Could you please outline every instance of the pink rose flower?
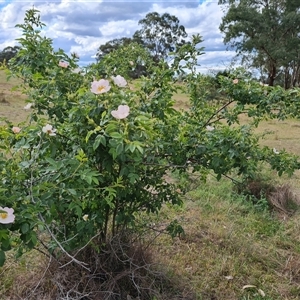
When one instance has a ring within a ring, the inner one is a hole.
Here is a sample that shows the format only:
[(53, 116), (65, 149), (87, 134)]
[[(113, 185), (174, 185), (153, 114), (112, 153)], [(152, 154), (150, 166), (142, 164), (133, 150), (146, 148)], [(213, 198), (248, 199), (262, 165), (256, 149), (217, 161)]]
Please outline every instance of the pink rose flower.
[(0, 223), (5, 224), (13, 223), (15, 218), (14, 213), (14, 209), (13, 208), (3, 207), (5, 208), (0, 207)]
[(112, 78), (115, 84), (120, 87), (125, 87), (127, 84), (127, 82), (122, 76), (118, 75), (116, 77), (112, 76)]
[(91, 89), (90, 89), (92, 93), (97, 94), (101, 94), (109, 91), (111, 87), (109, 84), (109, 81), (104, 79), (102, 79), (98, 81), (94, 80), (91, 84)]
[(118, 108), (118, 110), (113, 110), (111, 113), (114, 118), (118, 119), (122, 119), (126, 118), (129, 114), (130, 109), (129, 106), (125, 105), (119, 105)]
[(12, 127), (12, 131), (16, 134), (20, 132), (21, 130), (21, 128), (17, 127), (13, 126), (15, 127)]
[(56, 129), (53, 129), (53, 126), (49, 124), (48, 124), (42, 128), (42, 131), (50, 136), (54, 136), (56, 135), (55, 131), (56, 133)]
[(58, 65), (61, 67), (66, 68), (70, 65), (66, 62), (60, 61)]

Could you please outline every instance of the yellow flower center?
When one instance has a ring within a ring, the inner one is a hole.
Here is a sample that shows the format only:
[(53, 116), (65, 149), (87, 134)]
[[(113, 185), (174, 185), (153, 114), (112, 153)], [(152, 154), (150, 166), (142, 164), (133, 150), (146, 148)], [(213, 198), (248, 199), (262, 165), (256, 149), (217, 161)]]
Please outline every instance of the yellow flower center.
[(106, 89), (105, 88), (104, 86), (98, 86), (97, 89), (98, 92), (101, 92)]
[(8, 213), (6, 212), (1, 212), (0, 215), (1, 220), (2, 219), (6, 219), (8, 217)]

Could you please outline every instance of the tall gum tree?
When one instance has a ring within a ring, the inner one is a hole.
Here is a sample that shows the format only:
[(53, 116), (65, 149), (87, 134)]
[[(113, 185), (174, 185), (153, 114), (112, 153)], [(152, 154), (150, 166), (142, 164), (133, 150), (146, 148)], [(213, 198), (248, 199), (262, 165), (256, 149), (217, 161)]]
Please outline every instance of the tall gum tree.
[(140, 20), (139, 23), (142, 27), (141, 29), (136, 31), (133, 37), (136, 40), (140, 40), (144, 47), (148, 48), (152, 55), (155, 62), (156, 62), (167, 57), (169, 52), (175, 51), (178, 46), (185, 44), (184, 38), (186, 38), (187, 34), (183, 25), (180, 25), (179, 19), (175, 16), (165, 13), (161, 15), (157, 12), (153, 12), (147, 14), (145, 18)]
[(97, 61), (100, 61), (106, 55), (120, 48), (120, 47), (127, 46), (131, 43), (135, 42), (134, 41), (132, 38), (124, 37), (120, 38), (117, 38), (109, 41), (102, 45), (100, 45), (97, 51), (96, 57)]
[(220, 30), (225, 34), (224, 39), (224, 43), (236, 49), (238, 55), (242, 56), (243, 60), (251, 60), (252, 66), (260, 69), (267, 74), (267, 83), (273, 87), (275, 81), (283, 77), (283, 83), (286, 88), (299, 85), (300, 57), (300, 0), (219, 0), (219, 4), (224, 6), (225, 10), (225, 14), (220, 25)]

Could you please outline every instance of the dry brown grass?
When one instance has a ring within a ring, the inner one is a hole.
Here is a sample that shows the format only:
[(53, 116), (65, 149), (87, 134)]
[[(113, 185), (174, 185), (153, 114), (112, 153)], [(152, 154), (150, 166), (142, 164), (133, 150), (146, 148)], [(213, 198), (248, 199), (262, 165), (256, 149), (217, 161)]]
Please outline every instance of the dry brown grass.
[[(266, 120), (261, 122), (254, 132), (259, 135), (263, 137), (260, 142), (262, 146), (267, 146), (271, 148), (275, 148), (279, 151), (285, 150), (296, 155), (300, 155), (300, 120), (294, 119), (283, 120), (285, 121), (277, 120)], [(300, 198), (300, 170), (297, 170), (291, 178), (285, 175), (278, 179), (280, 184), (288, 184)], [(240, 120), (242, 124), (247, 123), (249, 119), (245, 116), (241, 116)], [(276, 173), (273, 173), (274, 177), (276, 177)]]
[[(47, 259), (44, 257), (40, 259), (38, 264), (28, 271), (19, 275), (14, 275), (14, 283), (9, 290), (1, 292), (5, 299), (16, 300), (21, 299), (25, 300), (36, 299), (42, 299), (46, 300), (57, 299), (114, 300), (138, 299), (143, 300), (154, 299), (167, 300), (171, 299), (176, 300), (194, 300), (196, 295), (190, 290), (188, 290), (181, 280), (174, 278), (170, 279), (167, 270), (154, 261), (153, 254), (150, 249), (143, 246), (135, 241), (129, 241), (126, 235), (119, 235), (108, 241), (104, 245), (93, 243), (83, 249), (80, 253), (76, 255), (76, 258), (85, 263), (90, 270), (84, 268), (78, 264), (71, 262), (69, 257), (62, 255), (56, 260), (52, 257)], [(33, 258), (27, 257), (30, 261)]]
[[(7, 75), (4, 70), (0, 70), (0, 117), (6, 117), (12, 122), (16, 125), (25, 120), (28, 116), (28, 112), (23, 109), (25, 105), (26, 96), (19, 91), (12, 90), (14, 87), (21, 83), (18, 80), (13, 78), (7, 81)], [(1, 126), (1, 120), (0, 123)]]
[[(261, 173), (257, 178), (253, 178), (249, 179), (242, 183), (235, 186), (234, 189), (238, 194), (246, 197), (247, 201), (256, 205), (259, 203), (267, 208), (269, 208), (271, 212), (276, 212), (277, 216), (283, 218), (290, 216), (299, 208), (300, 204), (300, 196), (292, 186), (288, 183), (283, 183), (277, 182), (273, 180), (266, 175), (264, 177)], [(288, 180), (292, 182), (292, 179)]]
[[(256, 133), (260, 135), (265, 135), (261, 142), (262, 145), (277, 149), (278, 151), (285, 149), (290, 152), (299, 155), (300, 151), (300, 142), (299, 144), (300, 136), (300, 120), (292, 119), (282, 121), (280, 120), (270, 120), (262, 121), (259, 125), (255, 130), (255, 134)], [(247, 123), (248, 119), (244, 115), (240, 119), (242, 124)]]

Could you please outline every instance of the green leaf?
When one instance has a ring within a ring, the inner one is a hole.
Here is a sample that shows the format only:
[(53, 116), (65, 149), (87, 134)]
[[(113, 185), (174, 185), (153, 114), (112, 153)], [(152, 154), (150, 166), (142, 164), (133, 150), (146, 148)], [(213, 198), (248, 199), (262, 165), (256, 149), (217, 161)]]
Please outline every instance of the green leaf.
[(95, 140), (93, 144), (93, 150), (96, 150), (99, 146), (101, 144), (105, 146), (106, 146), (106, 139), (104, 135), (100, 134), (95, 138)]
[(123, 152), (124, 149), (123, 144), (124, 143), (121, 143), (117, 145), (116, 150), (116, 154), (119, 155)]
[(140, 115), (136, 117), (135, 120), (139, 122), (145, 122), (149, 121), (149, 118), (147, 116), (143, 115)]
[(0, 240), (4, 240), (8, 239), (9, 234), (8, 236), (8, 230), (4, 229), (2, 230), (0, 230)]
[(10, 239), (5, 239), (7, 240), (2, 240), (1, 243), (1, 249), (5, 251), (11, 250), (11, 248)]
[(130, 183), (133, 184), (139, 179), (139, 175), (134, 173), (129, 173), (128, 175)]
[(118, 139), (122, 139), (123, 137), (120, 133), (116, 132), (112, 132), (111, 134), (110, 132), (110, 136), (113, 138)]
[(92, 177), (92, 181), (96, 184), (99, 184), (99, 181), (97, 177)]
[(111, 123), (107, 125), (105, 132), (109, 135), (110, 135), (110, 132), (114, 132), (117, 128), (116, 124), (112, 123)]
[(128, 149), (132, 154), (134, 152), (136, 147), (135, 146), (133, 143), (129, 143), (131, 144), (127, 144), (125, 148), (125, 152), (127, 152)]
[(37, 237), (36, 232), (32, 231), (30, 235), (30, 239), (27, 244), (27, 248), (28, 246), (31, 250), (37, 243)]
[(85, 139), (87, 143), (90, 137), (94, 132), (94, 130), (92, 130), (88, 132), (86, 136), (86, 139)]
[(96, 137), (94, 142), (93, 145), (93, 150), (96, 150), (99, 146), (101, 142), (102, 135), (97, 135), (97, 137)]
[(48, 163), (56, 168), (57, 168), (57, 162), (53, 159), (49, 157), (46, 157), (45, 159)]
[(114, 160), (115, 160), (117, 156), (115, 148), (111, 148), (109, 151), (109, 154), (111, 154), (113, 159)]
[(179, 236), (184, 235), (184, 230), (180, 224), (179, 224), (177, 220), (172, 221), (169, 225), (168, 225), (166, 229), (169, 234), (170, 234), (172, 238), (176, 238), (174, 237)]
[(76, 190), (74, 189), (68, 189), (68, 192), (72, 195), (76, 196), (77, 194)]
[(76, 203), (75, 202), (71, 202), (69, 206), (69, 209), (75, 211), (78, 217), (80, 217), (82, 214), (82, 210), (80, 206)]
[(141, 146), (137, 145), (136, 146), (137, 150), (138, 149), (141, 154), (143, 154), (143, 148)]
[(102, 141), (100, 141), (103, 146), (106, 146), (106, 139), (104, 135), (101, 135), (101, 136), (100, 140)]
[(0, 267), (2, 267), (4, 265), (5, 261), (5, 252), (1, 250), (0, 251)]
[(28, 223), (23, 223), (20, 228), (21, 232), (24, 234), (25, 234), (29, 231), (30, 227)]

